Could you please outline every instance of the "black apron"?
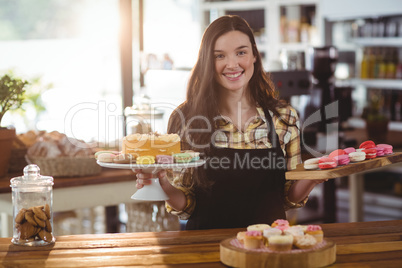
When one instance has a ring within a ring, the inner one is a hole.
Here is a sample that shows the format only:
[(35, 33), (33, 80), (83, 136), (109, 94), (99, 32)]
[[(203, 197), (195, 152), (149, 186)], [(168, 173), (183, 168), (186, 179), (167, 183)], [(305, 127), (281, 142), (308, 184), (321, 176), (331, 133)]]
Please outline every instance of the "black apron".
[(220, 148), (211, 145), (204, 171), (207, 177), (213, 180), (214, 184), (206, 190), (195, 190), (196, 206), (186, 225), (186, 230), (229, 228), (242, 228), (254, 224), (263, 223), (270, 224), (277, 219), (285, 219), (284, 202), (284, 190), (286, 166), (286, 161), (278, 139), (270, 113), (264, 110), (270, 140), (273, 148), (261, 149), (242, 149)]

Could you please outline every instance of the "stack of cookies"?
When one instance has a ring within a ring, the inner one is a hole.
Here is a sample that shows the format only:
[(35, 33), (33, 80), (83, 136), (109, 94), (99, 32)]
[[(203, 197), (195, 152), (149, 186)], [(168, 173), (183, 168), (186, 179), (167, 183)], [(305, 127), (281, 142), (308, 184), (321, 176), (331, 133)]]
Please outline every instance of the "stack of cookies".
[(42, 240), (50, 243), (53, 239), (52, 230), (52, 226), (50, 221), (51, 217), (50, 208), (48, 204), (44, 206), (38, 206), (32, 207), (27, 209), (23, 208), (19, 211), (15, 218), (16, 225), (15, 226), (19, 233), (20, 240)]

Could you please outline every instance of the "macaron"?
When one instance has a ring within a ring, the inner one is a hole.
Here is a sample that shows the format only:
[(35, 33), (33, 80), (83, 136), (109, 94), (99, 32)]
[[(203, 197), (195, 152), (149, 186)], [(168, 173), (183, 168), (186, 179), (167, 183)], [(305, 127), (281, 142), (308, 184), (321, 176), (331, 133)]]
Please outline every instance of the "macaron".
[(104, 154), (111, 154), (116, 156), (121, 153), (117, 151), (99, 151), (94, 154), (96, 160), (97, 158), (98, 160), (99, 155)]
[(135, 162), (135, 160), (134, 160), (132, 155), (130, 154), (118, 154), (113, 160), (114, 163), (121, 164), (129, 164)]
[(350, 147), (343, 149), (346, 154), (351, 154), (349, 153), (354, 152), (357, 150), (353, 147)]
[(371, 159), (376, 158), (377, 152), (377, 151), (374, 147), (372, 148), (368, 148), (364, 149), (364, 151), (366, 154), (366, 159)]
[(377, 148), (378, 147), (384, 148), (384, 155), (392, 154), (393, 152), (393, 146), (388, 144), (377, 144)]
[(191, 150), (187, 150), (183, 152), (186, 153), (190, 154), (192, 158), (191, 161), (198, 161), (200, 158), (200, 154), (201, 153), (197, 152)]
[(361, 149), (365, 149), (372, 148), (376, 147), (375, 143), (371, 140), (367, 140), (369, 141), (364, 141), (364, 142), (360, 144), (359, 148)]
[(382, 147), (374, 147), (374, 149), (376, 149), (377, 153), (376, 157), (377, 155), (377, 157), (384, 156), (384, 148)]
[(168, 155), (156, 155), (156, 163), (161, 164), (172, 164), (174, 162), (173, 157), (174, 156)]
[(340, 155), (344, 155), (346, 154), (344, 150), (340, 149), (339, 149), (332, 151), (329, 155), (329, 157), (334, 158), (336, 156)]
[(358, 162), (362, 161), (366, 159), (366, 153), (362, 151), (361, 152), (355, 151), (357, 152), (353, 152), (349, 154), (350, 161), (353, 162)]
[(191, 162), (191, 161), (193, 157), (188, 153), (177, 153), (179, 154), (174, 154), (173, 157), (174, 157), (174, 161), (177, 163), (186, 163)]
[(319, 159), (319, 168), (322, 169), (328, 169), (335, 168), (337, 165), (336, 160), (334, 158), (328, 157), (323, 157)]
[(350, 163), (350, 159), (348, 154), (344, 154), (346, 155), (339, 155), (334, 157), (335, 161), (336, 161), (338, 166), (346, 165)]
[(304, 169), (312, 170), (313, 169), (318, 169), (319, 167), (319, 159), (321, 158), (311, 158), (304, 161)]
[(105, 152), (102, 153), (97, 155), (96, 158), (98, 161), (106, 163), (114, 163), (114, 159), (118, 156), (116, 154)]
[(155, 157), (153, 156), (139, 156), (138, 158), (137, 156), (136, 163), (140, 165), (145, 165), (154, 164), (155, 162)]

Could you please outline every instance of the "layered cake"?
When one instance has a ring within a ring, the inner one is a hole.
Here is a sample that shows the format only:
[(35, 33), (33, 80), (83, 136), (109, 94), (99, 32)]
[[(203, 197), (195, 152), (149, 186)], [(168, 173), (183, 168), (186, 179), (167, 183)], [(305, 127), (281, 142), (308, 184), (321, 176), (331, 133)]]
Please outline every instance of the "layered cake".
[(180, 139), (179, 135), (175, 134), (165, 134), (161, 135), (155, 134), (140, 134), (136, 133), (127, 136), (123, 138), (122, 143), (122, 154), (129, 154), (136, 158), (140, 156), (151, 156), (155, 157), (158, 155), (170, 155), (177, 154), (181, 152)]

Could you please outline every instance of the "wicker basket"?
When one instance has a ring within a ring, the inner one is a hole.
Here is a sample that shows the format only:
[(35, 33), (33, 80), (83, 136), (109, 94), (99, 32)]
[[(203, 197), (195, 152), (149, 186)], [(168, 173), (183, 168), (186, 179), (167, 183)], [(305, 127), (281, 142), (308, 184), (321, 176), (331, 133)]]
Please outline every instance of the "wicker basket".
[(56, 177), (67, 177), (84, 176), (95, 175), (100, 173), (102, 168), (96, 163), (96, 159), (93, 157), (62, 157), (54, 158), (34, 157), (30, 157), (26, 156), (27, 162), (30, 164), (35, 164), (39, 166), (41, 174), (44, 175)]

